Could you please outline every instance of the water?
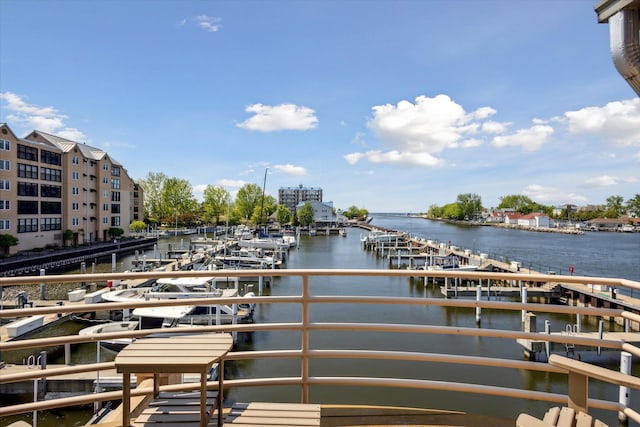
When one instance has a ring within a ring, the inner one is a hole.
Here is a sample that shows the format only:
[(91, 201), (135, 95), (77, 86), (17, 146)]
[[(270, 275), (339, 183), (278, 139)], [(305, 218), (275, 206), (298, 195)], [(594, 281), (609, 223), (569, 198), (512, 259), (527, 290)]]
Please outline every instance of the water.
[[(640, 251), (640, 234), (588, 233), (582, 236), (514, 231), (490, 227), (463, 227), (402, 216), (376, 215), (372, 224), (404, 231), (428, 239), (449, 242), (460, 247), (516, 261), (540, 271), (554, 270), (566, 274), (569, 265), (574, 265), (576, 274), (612, 276), (640, 280), (637, 256)], [(546, 373), (446, 365), (436, 363), (332, 360), (318, 360), (311, 363), (310, 376), (381, 376), (465, 382), (566, 393), (566, 377)], [(515, 419), (520, 412), (542, 413), (551, 403), (424, 390), (322, 386), (311, 388), (311, 400), (326, 403), (364, 403), (451, 409)], [(512, 340), (453, 336), (380, 333), (318, 332), (311, 335), (311, 348), (378, 349), (486, 356), (522, 360), (522, 349)], [(395, 307), (331, 305), (311, 308), (311, 321), (337, 322), (341, 321), (422, 324), (475, 327), (474, 311), (470, 309), (402, 306)], [(388, 268), (387, 261), (361, 249), (360, 238), (366, 231), (349, 227), (346, 236), (302, 236), (299, 250), (291, 249), (285, 268), (344, 268), (373, 269)], [(435, 286), (425, 288), (422, 281), (405, 278), (324, 278), (312, 278), (311, 292), (316, 294), (373, 295), (441, 298)], [(291, 359), (229, 362), (226, 366), (226, 378), (299, 375), (299, 361)], [(296, 332), (259, 332), (244, 337), (237, 350), (297, 349), (301, 340)], [(229, 390), (225, 397), (227, 405), (234, 401), (300, 400), (300, 388), (285, 386)], [(258, 305), (255, 316), (256, 322), (294, 322), (300, 320), (300, 310), (294, 305)], [(483, 310), (482, 327), (520, 330), (520, 314)], [(298, 295), (301, 291), (300, 278), (284, 277), (275, 279), (273, 285), (265, 290), (268, 295)], [(591, 397), (617, 401), (618, 390), (614, 386), (598, 385), (590, 388)], [(168, 244), (188, 246), (189, 238), (180, 236), (160, 240), (157, 250), (165, 253)], [(561, 330), (571, 320), (563, 316), (543, 315), (537, 321), (551, 320), (552, 330)], [(617, 425), (616, 414), (595, 411), (595, 415), (610, 425)], [(78, 425), (76, 421), (66, 417), (52, 422), (40, 422), (46, 426)], [(117, 271), (130, 268), (133, 255), (117, 260)], [(78, 353), (87, 353), (89, 360), (95, 360), (93, 344), (82, 348)], [(584, 318), (582, 330), (597, 330), (593, 320)], [(111, 272), (111, 263), (96, 266), (96, 272)], [(152, 257), (154, 252), (150, 249), (145, 255)], [(632, 405), (637, 407), (636, 400), (632, 394)]]

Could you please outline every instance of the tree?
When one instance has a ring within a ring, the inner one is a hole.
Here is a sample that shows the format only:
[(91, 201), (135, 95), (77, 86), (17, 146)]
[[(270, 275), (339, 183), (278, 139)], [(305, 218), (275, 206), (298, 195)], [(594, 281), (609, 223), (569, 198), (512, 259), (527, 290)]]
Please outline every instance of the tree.
[(109, 234), (112, 238), (116, 238), (121, 236), (124, 234), (124, 230), (121, 228), (115, 227), (113, 227), (109, 229)]
[(621, 214), (623, 210), (623, 196), (611, 196), (606, 199), (606, 216), (610, 218), (618, 218)]
[(227, 204), (229, 203), (230, 195), (228, 191), (222, 187), (215, 187), (208, 184), (204, 191), (204, 199), (202, 205), (204, 222), (212, 223), (215, 218), (215, 225), (217, 225), (221, 216), (227, 211)]
[(460, 220), (461, 220), (465, 217), (460, 209), (460, 205), (457, 203), (450, 203), (442, 207), (442, 218)]
[(457, 197), (457, 203), (459, 210), (459, 214), (462, 218), (458, 219), (475, 219), (482, 211), (482, 205), (480, 196), (476, 194), (468, 193), (463, 194), (459, 194)]
[(283, 205), (278, 205), (276, 209), (276, 221), (280, 224), (282, 225), (287, 224), (291, 222), (291, 213), (289, 209), (285, 206)]
[(257, 184), (253, 184), (246, 184), (238, 190), (235, 202), (235, 209), (242, 220), (248, 221), (252, 216), (257, 205), (259, 206), (262, 194), (262, 189)]
[(500, 202), (496, 209), (504, 209), (509, 208), (513, 209), (517, 212), (523, 213), (527, 210), (527, 206), (528, 206), (534, 203), (530, 198), (524, 195), (514, 194), (500, 197)]
[(633, 198), (629, 199), (626, 203), (626, 208), (630, 216), (640, 217), (640, 194), (636, 194)]
[(344, 212), (343, 213), (344, 216), (349, 219), (354, 219), (354, 218), (358, 220), (364, 221), (369, 213), (367, 209), (363, 208), (358, 208), (357, 206), (353, 205), (352, 205)]
[(268, 217), (276, 211), (277, 207), (277, 201), (271, 195), (266, 195), (263, 200), (262, 196), (260, 196), (260, 200), (254, 209), (251, 219), (255, 224), (266, 224), (268, 221)]
[(142, 231), (146, 228), (146, 224), (142, 221), (136, 220), (131, 223), (129, 227), (132, 232), (137, 233), (141, 232)]
[(159, 173), (149, 172), (146, 178), (138, 181), (138, 183), (142, 188), (144, 192), (144, 206), (147, 217), (154, 218), (156, 223), (163, 216), (162, 195), (165, 181), (169, 178), (162, 172)]
[(9, 249), (11, 246), (15, 246), (18, 244), (19, 240), (18, 238), (12, 235), (8, 234), (0, 234), (0, 247), (4, 249), (3, 250), (4, 255), (8, 255), (9, 253)]
[(73, 239), (73, 231), (69, 229), (65, 229), (63, 233), (63, 246), (66, 246), (67, 242)]
[[(191, 184), (186, 180), (173, 177), (165, 180), (161, 195), (162, 203), (162, 217), (165, 221), (170, 223), (177, 219), (179, 214), (183, 216), (196, 210), (198, 203), (193, 194)], [(181, 222), (184, 224), (186, 216)]]
[(297, 210), (297, 218), (301, 225), (306, 226), (310, 225), (314, 220), (314, 214), (312, 205), (307, 201), (304, 205)]

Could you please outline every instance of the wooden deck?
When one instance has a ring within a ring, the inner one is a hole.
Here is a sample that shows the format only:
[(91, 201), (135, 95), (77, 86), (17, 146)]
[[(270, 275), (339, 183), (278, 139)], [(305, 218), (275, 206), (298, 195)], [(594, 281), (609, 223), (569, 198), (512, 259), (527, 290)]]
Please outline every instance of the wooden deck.
[(225, 418), (224, 426), (229, 427), (260, 427), (264, 426), (275, 427), (297, 427), (320, 426), (321, 410), (318, 404), (271, 403), (270, 403), (254, 402), (250, 403), (235, 403)]
[[(195, 427), (200, 425), (200, 392), (180, 393), (163, 392), (146, 407), (135, 419), (131, 425), (135, 427), (151, 426), (164, 427)], [(208, 421), (212, 417), (217, 396), (217, 392), (208, 391), (206, 396), (207, 416)]]

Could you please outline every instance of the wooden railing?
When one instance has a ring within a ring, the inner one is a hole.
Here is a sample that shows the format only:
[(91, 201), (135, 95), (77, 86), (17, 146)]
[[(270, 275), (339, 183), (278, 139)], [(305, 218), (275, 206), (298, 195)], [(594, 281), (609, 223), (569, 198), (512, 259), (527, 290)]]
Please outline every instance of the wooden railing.
[[(640, 414), (625, 403), (588, 398), (588, 377), (593, 381), (605, 381), (619, 386), (640, 388), (640, 382), (638, 378), (570, 359), (552, 355), (547, 363), (453, 354), (426, 353), (396, 349), (392, 351), (371, 350), (321, 349), (311, 345), (311, 333), (321, 331), (384, 332), (503, 338), (509, 340), (528, 339), (612, 349), (640, 356), (640, 348), (621, 341), (565, 335), (554, 335), (516, 330), (472, 328), (468, 327), (435, 325), (335, 322), (314, 322), (310, 320), (310, 308), (315, 305), (330, 304), (372, 304), (389, 306), (435, 306), (595, 316), (620, 319), (640, 325), (640, 316), (618, 309), (515, 302), (508, 301), (409, 297), (324, 295), (312, 294), (310, 279), (340, 276), (347, 284), (350, 277), (416, 277), (427, 272), (396, 270), (220, 270), (212, 271), (121, 273), (0, 278), (0, 286), (7, 287), (34, 284), (67, 283), (94, 282), (105, 283), (110, 280), (208, 276), (292, 276), (301, 278), (301, 293), (297, 295), (252, 297), (250, 301), (257, 304), (297, 304), (300, 308), (300, 322), (237, 324), (199, 327), (198, 331), (254, 332), (269, 331), (297, 331), (301, 337), (297, 348), (272, 350), (232, 351), (225, 360), (230, 361), (287, 358), (300, 360), (299, 375), (284, 377), (261, 377), (224, 380), (225, 390), (244, 387), (294, 385), (301, 388), (300, 402), (309, 403), (311, 387), (318, 386), (355, 386), (452, 391), (463, 393), (536, 400), (576, 407), (585, 412), (592, 408), (616, 412), (640, 424)], [(383, 360), (433, 362), (478, 367), (491, 367), (568, 374), (568, 395), (536, 390), (415, 378), (398, 378), (310, 375), (310, 361), (321, 359)], [(228, 304), (249, 301), (243, 298), (191, 299), (70, 305), (0, 310), (0, 319), (54, 313), (66, 314), (143, 307), (194, 304)], [(514, 282), (517, 286), (519, 281), (554, 282), (588, 285), (603, 284), (620, 288), (640, 289), (640, 283), (624, 279), (532, 274), (512, 274), (477, 272), (455, 272), (439, 271), (428, 273), (429, 277), (459, 278), (486, 281), (490, 280)], [(116, 391), (0, 407), (0, 416), (78, 405), (121, 398), (121, 392)], [(0, 342), (0, 352), (95, 341), (96, 337), (72, 335), (60, 337), (39, 338)], [(0, 383), (9, 383), (85, 371), (96, 371), (112, 368), (112, 363), (97, 363), (1, 376)], [(139, 337), (160, 331), (152, 329), (103, 334), (102, 338)], [(160, 390), (193, 390), (197, 385), (180, 384), (165, 386)], [(161, 329), (165, 333), (193, 332), (192, 328)], [(152, 393), (150, 389), (137, 389), (131, 394), (138, 395)], [(210, 382), (208, 387), (215, 389), (218, 383)]]

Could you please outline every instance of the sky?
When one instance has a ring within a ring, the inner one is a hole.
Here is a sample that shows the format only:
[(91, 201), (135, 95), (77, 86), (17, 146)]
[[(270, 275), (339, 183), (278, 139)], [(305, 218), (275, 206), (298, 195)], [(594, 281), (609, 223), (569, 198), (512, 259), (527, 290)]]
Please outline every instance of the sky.
[(37, 129), (102, 149), (124, 166), (135, 181), (152, 172), (187, 180), (199, 200), (206, 185), (221, 186), (233, 193), (248, 182), (262, 186), (266, 172), (266, 193), (276, 198), (279, 187), (321, 187), (325, 199), (341, 210), (354, 205), (375, 212), (417, 212), (454, 202), (460, 193), (478, 194), (486, 208), (497, 206), (504, 195), (523, 194), (544, 205), (603, 204), (610, 195), (622, 196), (625, 201), (640, 193), (640, 99), (613, 66), (609, 45), (609, 25), (597, 23), (594, 0), (279, 0), (243, 1), (169, 0), (0, 0), (0, 117), (19, 137)]

